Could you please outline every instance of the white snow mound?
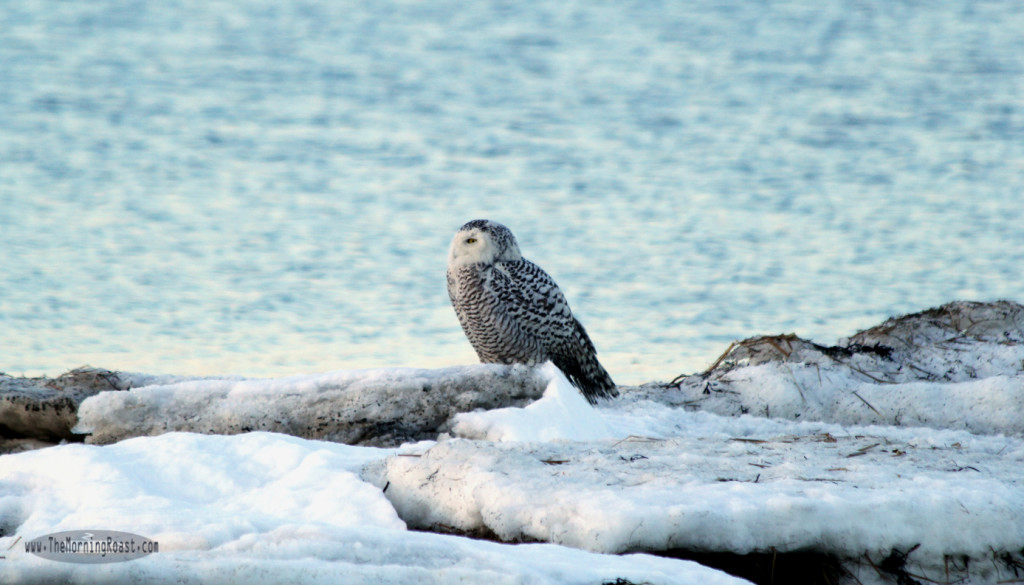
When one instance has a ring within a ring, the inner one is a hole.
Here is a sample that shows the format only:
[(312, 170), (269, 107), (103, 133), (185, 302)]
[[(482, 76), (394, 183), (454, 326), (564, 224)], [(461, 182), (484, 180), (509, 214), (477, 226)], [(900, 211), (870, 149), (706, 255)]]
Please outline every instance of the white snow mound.
[(542, 398), (523, 408), (511, 407), (482, 412), (456, 414), (453, 432), (461, 437), (494, 441), (543, 441), (566, 440), (582, 441), (606, 439), (617, 436), (605, 420), (586, 400), (582, 395), (550, 361), (540, 367), (540, 373), (549, 381)]
[[(97, 584), (211, 582), (256, 585), (292, 582), (300, 575), (303, 583), (389, 583), (414, 585), (424, 583), (593, 584), (623, 579), (633, 583), (738, 585), (746, 582), (689, 562), (643, 555), (609, 556), (547, 544), (513, 546), (443, 535), (409, 532), (379, 488), (361, 480), (356, 472), (368, 461), (379, 459), (390, 452), (265, 433), (226, 436), (173, 433), (133, 439), (110, 446), (68, 445), (0, 457), (0, 551), (0, 581), (6, 584), (67, 583)], [(89, 564), (54, 562), (25, 552), (23, 543), (49, 533), (80, 529), (118, 530), (141, 535), (159, 543), (159, 552), (129, 562)]]

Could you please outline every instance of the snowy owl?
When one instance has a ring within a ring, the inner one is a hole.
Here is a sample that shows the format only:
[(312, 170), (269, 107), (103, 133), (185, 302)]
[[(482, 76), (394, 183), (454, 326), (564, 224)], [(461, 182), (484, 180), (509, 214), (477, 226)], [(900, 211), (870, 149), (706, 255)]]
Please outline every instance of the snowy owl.
[(538, 266), (523, 258), (514, 236), (507, 227), (489, 220), (475, 220), (464, 224), (452, 239), (447, 268), (447, 286), (450, 299), (463, 329), (483, 363), (520, 363), (532, 365), (552, 361), (592, 405), (600, 397), (613, 397), (618, 395), (614, 382), (597, 360), (595, 348), (581, 323), (574, 317), (562, 292), (552, 278)]

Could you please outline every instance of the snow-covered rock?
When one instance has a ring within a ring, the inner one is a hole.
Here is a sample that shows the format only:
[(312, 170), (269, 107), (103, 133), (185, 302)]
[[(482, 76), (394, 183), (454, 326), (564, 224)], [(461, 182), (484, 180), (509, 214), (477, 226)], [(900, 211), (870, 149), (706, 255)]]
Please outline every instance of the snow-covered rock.
[(791, 335), (752, 338), (732, 345), (713, 367), (702, 374), (680, 377), (669, 384), (652, 384), (639, 388), (636, 395), (668, 404), (733, 416), (750, 413), (762, 417), (823, 421), (854, 425), (875, 424), (969, 430), (974, 433), (1024, 435), (1024, 306), (1006, 300), (992, 303), (955, 302), (923, 312), (895, 318), (843, 340), (829, 348)]

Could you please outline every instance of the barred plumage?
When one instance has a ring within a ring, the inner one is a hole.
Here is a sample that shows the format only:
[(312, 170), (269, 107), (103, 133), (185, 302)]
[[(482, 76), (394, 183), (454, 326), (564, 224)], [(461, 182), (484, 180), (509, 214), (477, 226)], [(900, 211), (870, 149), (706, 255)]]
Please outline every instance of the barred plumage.
[(538, 266), (523, 258), (513, 235), (505, 226), (489, 220), (474, 220), (465, 224), (453, 238), (448, 261), (447, 277), (448, 293), (462, 327), (482, 362), (538, 364), (551, 360), (591, 404), (599, 397), (613, 397), (618, 395), (614, 382), (597, 360), (595, 348), (584, 328), (572, 314), (563, 294), (551, 277)]

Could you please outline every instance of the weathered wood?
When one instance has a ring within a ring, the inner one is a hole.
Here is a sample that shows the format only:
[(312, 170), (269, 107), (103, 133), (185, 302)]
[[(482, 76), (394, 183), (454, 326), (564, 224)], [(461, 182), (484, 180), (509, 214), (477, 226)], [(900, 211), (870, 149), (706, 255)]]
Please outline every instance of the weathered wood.
[(268, 431), (356, 445), (395, 446), (408, 441), (436, 439), (439, 433), (447, 432), (456, 413), (523, 405), (542, 396), (547, 382), (534, 368), (521, 365), (482, 364), (438, 369), (397, 368), (343, 372), (265, 380), (212, 379), (194, 380), (138, 388), (126, 393), (103, 393), (85, 402), (79, 410), (79, 423), (74, 431), (88, 434), (88, 443), (105, 444), (132, 437), (183, 431), (213, 434), (235, 434), (253, 431)]

